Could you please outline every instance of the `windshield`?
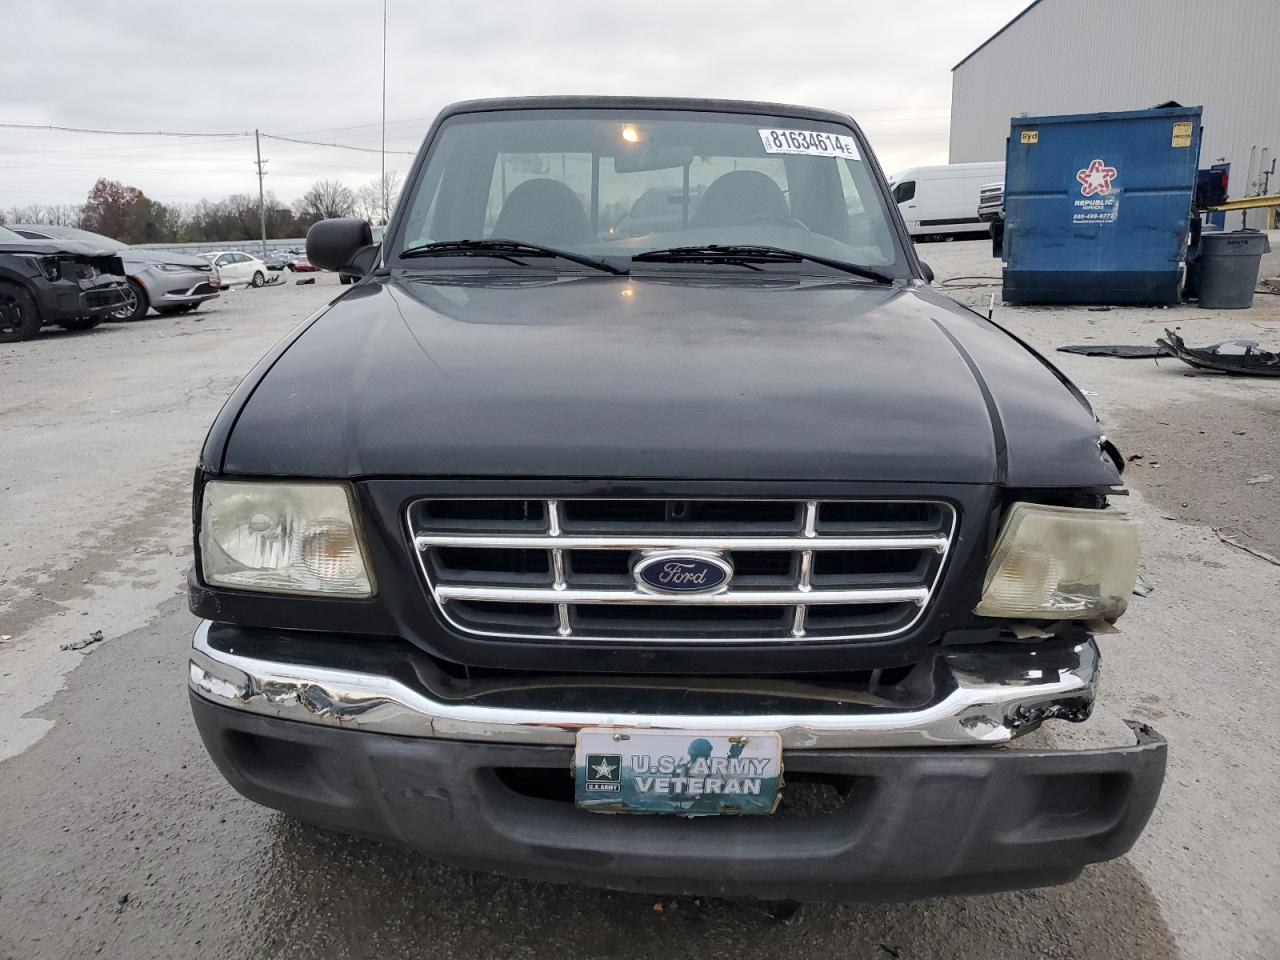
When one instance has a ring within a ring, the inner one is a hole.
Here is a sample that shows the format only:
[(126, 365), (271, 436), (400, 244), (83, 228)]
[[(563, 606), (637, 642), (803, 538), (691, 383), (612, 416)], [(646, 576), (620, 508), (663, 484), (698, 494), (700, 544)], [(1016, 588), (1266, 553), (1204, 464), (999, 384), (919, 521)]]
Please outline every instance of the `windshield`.
[[(392, 248), (397, 254), (432, 243), (502, 239), (540, 245), (583, 255), (630, 257), (671, 248), (740, 245), (767, 246), (874, 268), (893, 276), (907, 276), (907, 266), (862, 147), (848, 127), (830, 122), (751, 114), (610, 108), (515, 110), (456, 115), (444, 123), (408, 195)], [(414, 267), (449, 267), (457, 264), (415, 260)]]
[(0, 224), (0, 240), (25, 242), (27, 238), (25, 238), (4, 226)]

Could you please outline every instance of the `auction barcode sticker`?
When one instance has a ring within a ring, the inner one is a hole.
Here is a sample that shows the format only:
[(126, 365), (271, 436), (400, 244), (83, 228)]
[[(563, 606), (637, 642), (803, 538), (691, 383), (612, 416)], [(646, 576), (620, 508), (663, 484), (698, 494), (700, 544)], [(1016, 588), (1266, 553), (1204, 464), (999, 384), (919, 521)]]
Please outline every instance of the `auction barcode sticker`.
[(790, 154), (845, 158), (855, 160), (859, 159), (855, 141), (852, 136), (794, 129), (760, 129), (759, 132), (765, 151), (771, 154)]

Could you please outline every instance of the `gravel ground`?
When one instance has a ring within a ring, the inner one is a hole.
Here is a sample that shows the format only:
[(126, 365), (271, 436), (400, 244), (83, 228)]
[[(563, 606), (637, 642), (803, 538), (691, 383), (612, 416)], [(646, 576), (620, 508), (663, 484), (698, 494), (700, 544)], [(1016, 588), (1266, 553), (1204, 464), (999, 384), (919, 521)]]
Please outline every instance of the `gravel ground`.
[[(1119, 636), (1106, 638), (1107, 678), (1099, 714), (1084, 728), (1053, 726), (1043, 739), (1068, 745), (1133, 715), (1153, 723), (1171, 742), (1169, 779), (1154, 821), (1129, 858), (1088, 869), (1078, 882), (1054, 889), (892, 906), (812, 906), (787, 925), (742, 906), (713, 900), (665, 900), (505, 879), (442, 866), (408, 852), (303, 827), (237, 797), (210, 765), (189, 720), (183, 676), (192, 619), (181, 596), (189, 549), (190, 475), (205, 428), (236, 381), (277, 338), (340, 290), (332, 276), (313, 285), (234, 291), (193, 315), (106, 326), (85, 334), (51, 332), (34, 342), (0, 347), (0, 438), (0, 636), (0, 720), (0, 958), (150, 957), (648, 957), (693, 951), (709, 959), (742, 955), (869, 958), (1273, 958), (1280, 955), (1280, 764), (1271, 731), (1279, 722), (1275, 625), (1280, 619), (1280, 569), (1219, 540), (1215, 527), (1263, 550), (1280, 551), (1280, 382), (1196, 375), (1179, 363), (1052, 356), (1088, 391), (1109, 433), (1131, 457), (1132, 508), (1144, 522), (1144, 578), (1156, 589), (1135, 602)], [(995, 318), (1046, 352), (1067, 343), (1148, 343), (1165, 326), (1178, 327), (1192, 345), (1245, 335), (1280, 348), (1280, 296), (1245, 311), (996, 308)], [(983, 242), (922, 246), (939, 278), (999, 273)], [(993, 286), (954, 291), (984, 309)], [(58, 649), (98, 630), (104, 639), (75, 653)]]

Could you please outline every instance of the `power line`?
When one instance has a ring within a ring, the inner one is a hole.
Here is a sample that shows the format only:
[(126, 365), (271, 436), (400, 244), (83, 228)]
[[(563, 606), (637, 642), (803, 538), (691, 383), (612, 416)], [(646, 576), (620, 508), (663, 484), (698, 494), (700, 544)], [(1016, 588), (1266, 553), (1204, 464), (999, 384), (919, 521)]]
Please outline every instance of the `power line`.
[(183, 132), (159, 131), (116, 130), (74, 127), (57, 125), (14, 122), (0, 122), (0, 128), (40, 130), (89, 134), (124, 136), (157, 136), (191, 138), (204, 137), (217, 137), (246, 138), (252, 135), (247, 132)]
[[(262, 133), (263, 138), (292, 143), (344, 149), (354, 151), (372, 153), (378, 153), (382, 152), (378, 147), (365, 147), (339, 143), (323, 142), (297, 138), (274, 135)], [(412, 156), (416, 155), (416, 151), (393, 151), (388, 152)]]
[[(329, 133), (378, 128), (381, 124), (377, 122), (373, 123), (323, 128), (314, 128), (305, 130), (291, 131), (289, 135), (304, 134)], [(405, 118), (387, 121), (387, 126), (393, 126), (398, 124), (415, 123), (426, 123), (434, 120), (436, 116), (421, 116), (423, 117)]]
[[(192, 132), (121, 130), (73, 127), (59, 125), (10, 122), (0, 122), (0, 128), (34, 130), (117, 136), (153, 136), (183, 138), (210, 138), (245, 139), (254, 136), (254, 132)], [(300, 144), (375, 153), (382, 152), (377, 148), (367, 147), (331, 142), (326, 142), (262, 133), (262, 137), (275, 140)], [(408, 155), (415, 155), (416, 151), (390, 151)]]

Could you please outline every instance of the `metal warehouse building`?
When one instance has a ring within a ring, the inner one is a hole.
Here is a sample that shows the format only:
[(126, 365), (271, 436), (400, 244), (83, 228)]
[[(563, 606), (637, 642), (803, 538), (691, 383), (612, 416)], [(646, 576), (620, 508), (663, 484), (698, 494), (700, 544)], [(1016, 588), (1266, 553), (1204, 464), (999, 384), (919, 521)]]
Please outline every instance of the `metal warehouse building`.
[[(951, 163), (1003, 160), (1011, 117), (1141, 109), (1169, 101), (1202, 106), (1204, 134), (1199, 165), (1203, 168), (1220, 161), (1230, 162), (1229, 196), (1236, 198), (1262, 193), (1263, 148), (1273, 158), (1280, 154), (1280, 0), (1037, 0), (954, 67), (950, 135)], [(1280, 176), (1272, 176), (1265, 192), (1280, 193)], [(1262, 226), (1262, 217), (1251, 213), (1249, 226)]]

